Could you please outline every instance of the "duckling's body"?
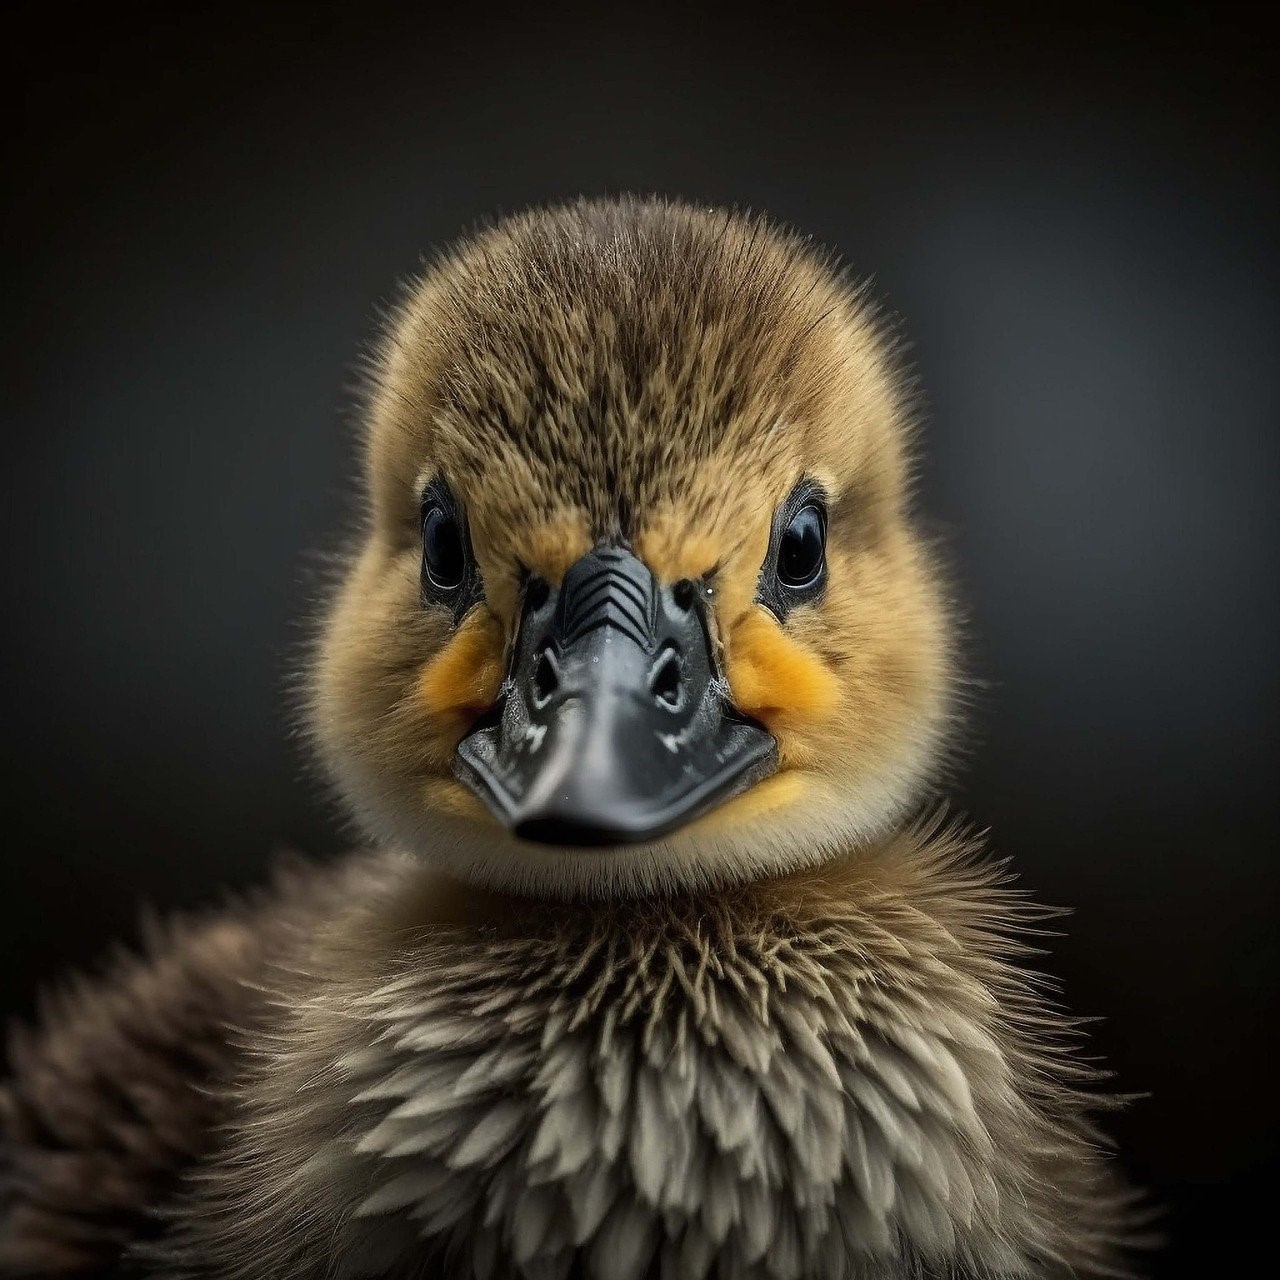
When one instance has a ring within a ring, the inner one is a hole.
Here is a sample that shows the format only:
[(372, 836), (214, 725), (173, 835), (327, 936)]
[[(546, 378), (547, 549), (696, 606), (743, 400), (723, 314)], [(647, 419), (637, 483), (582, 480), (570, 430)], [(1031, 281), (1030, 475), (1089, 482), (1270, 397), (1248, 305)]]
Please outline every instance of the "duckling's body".
[[(1124, 1203), (1101, 1155), (1067, 1022), (1018, 963), (1020, 930), (1037, 918), (982, 855), (948, 827), (906, 822), (943, 736), (950, 666), (940, 591), (902, 512), (901, 404), (858, 302), (805, 251), (755, 223), (651, 201), (578, 206), (495, 229), (430, 276), (407, 306), (384, 361), (371, 409), (370, 536), (335, 605), (319, 651), (312, 724), (338, 780), (387, 849), (288, 880), (265, 901), (172, 939), (156, 962), (79, 995), (20, 1059), (5, 1102), (16, 1180), (0, 1259), (45, 1275), (115, 1263), (167, 1277), (590, 1277), (594, 1280), (1112, 1275), (1127, 1231)], [(827, 550), (819, 572), (803, 573), (819, 519)], [(656, 752), (639, 781), (626, 775), (625, 756)], [(611, 802), (572, 784), (595, 769)]]
[[(21, 1063), (8, 1114), (25, 1183), (3, 1259), (113, 1259), (124, 1239), (162, 1238), (131, 1250), (130, 1273), (185, 1277), (567, 1275), (601, 1276), (894, 1277), (938, 1274), (1040, 1276), (1105, 1274), (1125, 1234), (1126, 1202), (1099, 1152), (1089, 1099), (1065, 1053), (1070, 1030), (1008, 958), (1036, 914), (952, 833), (933, 825), (792, 878), (735, 891), (615, 905), (528, 903), (461, 890), (394, 856), (360, 858), (307, 884), (295, 872), (278, 899), (239, 918), (211, 921), (170, 942), (157, 967), (126, 974), (106, 1015), (117, 1035), (102, 1036), (104, 990), (91, 990)], [(64, 1146), (69, 1125), (92, 1150), (74, 1170)], [(149, 1122), (119, 1097), (149, 1089)], [(206, 1041), (218, 1049), (197, 1071), (191, 1045)], [(226, 1016), (241, 1024), (232, 1042), (216, 1032)], [(69, 1044), (97, 1050), (69, 1062)]]

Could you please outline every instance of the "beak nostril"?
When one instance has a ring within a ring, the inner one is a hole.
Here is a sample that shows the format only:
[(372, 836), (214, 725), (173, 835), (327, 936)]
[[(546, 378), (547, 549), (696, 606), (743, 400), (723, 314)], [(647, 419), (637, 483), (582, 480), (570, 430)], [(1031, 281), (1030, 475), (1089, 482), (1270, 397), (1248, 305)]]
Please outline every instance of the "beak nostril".
[(677, 607), (686, 612), (693, 607), (697, 594), (697, 590), (693, 581), (686, 578), (675, 583), (672, 589), (672, 597)]
[(681, 700), (682, 672), (680, 657), (678, 651), (672, 647), (667, 647), (662, 652), (650, 676), (650, 691), (657, 700), (672, 710), (678, 708)]
[(544, 707), (560, 686), (560, 676), (550, 649), (544, 648), (535, 669), (533, 681), (534, 687), (534, 705), (540, 709)]

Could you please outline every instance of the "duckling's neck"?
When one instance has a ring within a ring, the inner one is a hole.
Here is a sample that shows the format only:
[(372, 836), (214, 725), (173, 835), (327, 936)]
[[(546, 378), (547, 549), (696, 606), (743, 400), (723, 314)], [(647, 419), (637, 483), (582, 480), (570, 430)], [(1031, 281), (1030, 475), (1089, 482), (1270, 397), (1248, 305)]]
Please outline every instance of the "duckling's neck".
[(414, 945), (439, 929), (509, 937), (556, 928), (590, 928), (595, 920), (606, 919), (616, 924), (687, 912), (693, 906), (758, 914), (809, 915), (847, 911), (850, 907), (891, 894), (910, 894), (928, 879), (929, 868), (910, 858), (911, 841), (902, 838), (870, 844), (800, 871), (713, 889), (646, 895), (562, 898), (533, 897), (465, 881), (407, 855), (387, 855), (381, 863), (387, 870), (373, 895), (354, 904), (351, 914), (330, 937), (335, 941), (347, 930), (369, 941), (374, 936), (391, 952)]

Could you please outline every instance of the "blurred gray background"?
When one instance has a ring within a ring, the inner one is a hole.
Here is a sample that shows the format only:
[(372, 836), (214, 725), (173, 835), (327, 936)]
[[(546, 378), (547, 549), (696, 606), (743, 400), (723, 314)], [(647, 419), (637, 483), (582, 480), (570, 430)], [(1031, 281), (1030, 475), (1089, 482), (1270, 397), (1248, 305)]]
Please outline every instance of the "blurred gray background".
[(1274, 72), (1261, 31), (1176, 8), (1148, 20), (1076, 10), (1052, 24), (868, 8), (837, 18), (800, 9), (503, 11), (486, 5), (412, 17), (368, 3), (344, 13), (124, 12), (77, 20), (54, 8), (9, 10), (7, 80), (20, 94), (8, 134), (0, 596), (3, 1008), (28, 1017), (38, 983), (135, 933), (139, 905), (194, 906), (258, 878), (273, 847), (329, 854), (351, 839), (290, 734), (286, 678), (305, 636), (319, 559), (351, 522), (351, 385), (378, 306), (427, 251), (483, 215), (584, 192), (655, 191), (764, 208), (839, 249), (904, 326), (930, 407), (920, 506), (947, 548), (968, 622), (976, 745), (959, 770), (954, 793), (1041, 898), (1076, 908), (1049, 960), (1076, 1011), (1102, 1016), (1095, 1038), (1123, 1089), (1150, 1094), (1111, 1123), (1129, 1169), (1166, 1207), (1170, 1239), (1158, 1275), (1245, 1274), (1224, 1261), (1271, 1231), (1242, 1207), (1274, 1160), (1278, 521), (1276, 168), (1266, 150)]

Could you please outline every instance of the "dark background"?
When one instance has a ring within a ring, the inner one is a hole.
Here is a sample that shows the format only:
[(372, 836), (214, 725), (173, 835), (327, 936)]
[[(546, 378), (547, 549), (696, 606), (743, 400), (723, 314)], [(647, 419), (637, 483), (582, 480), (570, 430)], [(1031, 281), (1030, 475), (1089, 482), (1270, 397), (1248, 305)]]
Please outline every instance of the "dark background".
[(957, 796), (1042, 897), (1077, 909), (1049, 962), (1076, 1010), (1102, 1016), (1095, 1039), (1125, 1089), (1151, 1093), (1112, 1123), (1129, 1169), (1169, 1210), (1161, 1275), (1245, 1274), (1251, 1267), (1206, 1261), (1273, 1238), (1272, 1224), (1243, 1207), (1274, 1158), (1277, 676), (1277, 181), (1263, 143), (1272, 118), (1262, 32), (1185, 12), (1016, 25), (966, 9), (964, 21), (906, 9), (834, 19), (793, 8), (503, 14), (485, 5), (409, 20), (376, 7), (252, 18), (221, 9), (159, 20), (114, 11), (93, 27), (50, 5), (7, 16), (8, 81), (21, 95), (8, 127), (0, 595), (3, 1007), (28, 1015), (38, 982), (134, 933), (138, 904), (195, 904), (255, 880), (273, 846), (332, 852), (349, 839), (290, 734), (284, 684), (314, 592), (314, 549), (332, 547), (351, 514), (349, 388), (376, 306), (425, 251), (485, 214), (584, 192), (656, 190), (765, 208), (840, 249), (904, 323), (930, 404), (921, 505), (949, 547), (969, 623), (978, 740), (957, 781)]

